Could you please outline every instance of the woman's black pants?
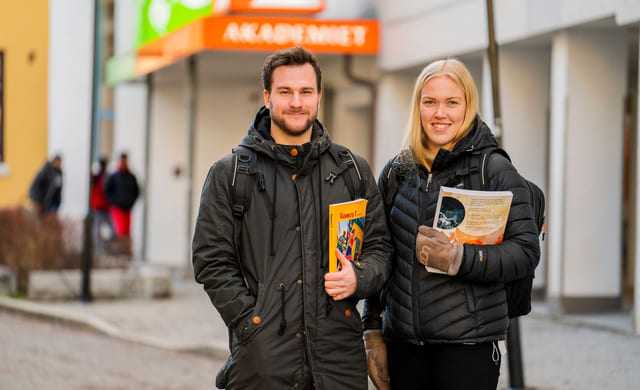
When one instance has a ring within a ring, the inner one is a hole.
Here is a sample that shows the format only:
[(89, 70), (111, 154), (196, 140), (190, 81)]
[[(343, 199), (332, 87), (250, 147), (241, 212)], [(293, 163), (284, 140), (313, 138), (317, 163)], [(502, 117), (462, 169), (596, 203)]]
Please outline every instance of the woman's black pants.
[(426, 344), (422, 346), (406, 343), (397, 343), (387, 342), (388, 363), (392, 390), (398, 390), (410, 389), (423, 390), (496, 390), (500, 369), (501, 355), (496, 341), (492, 342), (469, 344)]

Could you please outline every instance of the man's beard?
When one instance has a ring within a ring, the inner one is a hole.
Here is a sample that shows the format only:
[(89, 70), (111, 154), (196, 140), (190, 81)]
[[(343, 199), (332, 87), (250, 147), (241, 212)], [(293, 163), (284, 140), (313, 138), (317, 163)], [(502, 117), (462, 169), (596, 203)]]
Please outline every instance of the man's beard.
[(270, 104), (271, 119), (286, 135), (295, 137), (299, 136), (307, 131), (312, 125), (315, 121), (317, 117), (317, 109), (315, 114), (309, 117), (302, 128), (299, 130), (290, 128), (287, 124), (283, 116), (278, 116), (274, 115), (273, 106)]

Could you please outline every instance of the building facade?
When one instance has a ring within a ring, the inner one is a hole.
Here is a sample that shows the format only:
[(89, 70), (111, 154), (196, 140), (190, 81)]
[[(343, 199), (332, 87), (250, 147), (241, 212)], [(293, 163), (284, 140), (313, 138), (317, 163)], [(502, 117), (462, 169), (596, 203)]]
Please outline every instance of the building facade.
[[(635, 280), (639, 280), (637, 247), (638, 237), (637, 143), (638, 125), (638, 23), (640, 19), (640, 3), (633, 1), (571, 1), (495, 0), (494, 7), (496, 40), (498, 45), (503, 144), (522, 174), (542, 187), (547, 196), (547, 229), (541, 266), (537, 269), (535, 287), (542, 288), (553, 313), (595, 312), (637, 307), (640, 297)], [(433, 1), (377, 2), (377, 12), (381, 25), (381, 47), (377, 60), (381, 73), (376, 124), (377, 137), (374, 166), (378, 167), (400, 146), (397, 140), (405, 121), (413, 81), (420, 69), (433, 60), (450, 56), (458, 57), (469, 66), (480, 89), (482, 115), (494, 128), (490, 71), (487, 53), (488, 41), (487, 2), (483, 0)], [(640, 329), (640, 316), (635, 309), (634, 316), (636, 330)]]
[[(545, 190), (547, 201), (547, 232), (534, 285), (556, 313), (632, 310), (636, 331), (640, 333), (640, 289), (635, 288), (640, 277), (638, 213), (638, 78), (640, 2), (631, 0), (493, 0), (502, 120), (500, 129), (494, 124), (486, 0), (304, 1), (306, 11), (278, 8), (293, 2), (274, 0), (256, 2), (268, 7), (255, 14), (250, 0), (205, 1), (125, 0), (105, 1), (100, 31), (114, 34), (112, 40), (103, 38), (104, 86), (97, 107), (92, 107), (94, 2), (65, 0), (1, 3), (0, 11), (0, 206), (26, 204), (29, 183), (43, 162), (53, 153), (63, 154), (64, 185), (61, 215), (79, 220), (87, 213), (90, 151), (113, 158), (122, 151), (129, 152), (131, 166), (144, 190), (131, 218), (135, 256), (153, 264), (179, 268), (189, 267), (191, 237), (202, 185), (209, 166), (239, 143), (262, 100), (261, 69), (266, 54), (282, 46), (305, 43), (316, 51), (324, 73), (320, 116), (334, 139), (369, 159), (375, 173), (401, 148), (413, 84), (421, 69), (433, 60), (453, 56), (468, 65), (479, 88), (482, 117), (497, 131), (518, 170)], [(206, 13), (172, 19), (170, 7), (179, 5)], [(155, 16), (144, 21), (157, 35), (143, 35), (136, 27), (151, 7)], [(92, 115), (102, 123), (91, 145)], [(374, 32), (373, 46), (365, 46), (365, 31)], [(28, 15), (29, 24), (15, 15)]]

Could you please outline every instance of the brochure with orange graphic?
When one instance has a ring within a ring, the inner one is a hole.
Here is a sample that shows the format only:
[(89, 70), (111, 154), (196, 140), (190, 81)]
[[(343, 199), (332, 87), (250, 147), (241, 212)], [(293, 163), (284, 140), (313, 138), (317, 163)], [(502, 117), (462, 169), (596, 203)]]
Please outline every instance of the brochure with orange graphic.
[[(433, 227), (446, 235), (451, 242), (456, 242), (481, 245), (490, 245), (502, 242), (512, 200), (513, 195), (511, 191), (484, 191), (470, 190), (447, 187), (441, 187), (437, 204)], [(433, 267), (427, 267), (428, 272), (445, 273)]]
[(336, 247), (349, 260), (357, 260), (361, 254), (364, 237), (364, 229), (367, 199), (355, 199), (357, 200), (347, 202), (329, 205), (329, 272), (336, 272), (341, 268), (335, 252)]

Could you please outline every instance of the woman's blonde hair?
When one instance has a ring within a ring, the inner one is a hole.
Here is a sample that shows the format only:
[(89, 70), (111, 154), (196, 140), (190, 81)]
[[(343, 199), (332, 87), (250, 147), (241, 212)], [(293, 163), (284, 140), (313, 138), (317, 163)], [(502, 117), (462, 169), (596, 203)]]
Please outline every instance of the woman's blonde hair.
[(478, 95), (476, 86), (469, 71), (463, 63), (456, 59), (444, 59), (435, 61), (425, 67), (416, 80), (413, 92), (410, 114), (407, 127), (407, 133), (405, 139), (405, 147), (412, 151), (418, 163), (430, 169), (436, 155), (427, 148), (427, 136), (423, 129), (421, 121), (421, 93), (424, 85), (432, 79), (439, 77), (448, 77), (456, 83), (463, 91), (466, 105), (465, 116), (460, 130), (453, 140), (454, 145), (468, 134), (471, 129), (478, 111)]

